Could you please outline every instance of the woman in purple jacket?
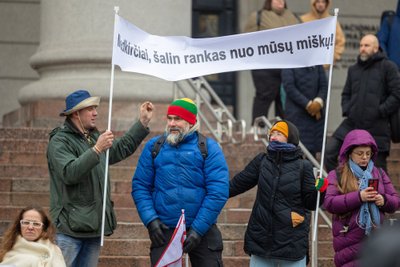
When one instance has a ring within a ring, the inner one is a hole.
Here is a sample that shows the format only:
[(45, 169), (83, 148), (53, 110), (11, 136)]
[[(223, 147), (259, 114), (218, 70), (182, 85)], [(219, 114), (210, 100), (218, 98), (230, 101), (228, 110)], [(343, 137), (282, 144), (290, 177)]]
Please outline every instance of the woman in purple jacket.
[[(333, 224), (332, 228), (333, 238), (333, 247), (335, 251), (334, 261), (336, 266), (344, 266), (348, 267), (357, 265), (361, 243), (374, 229), (379, 227), (383, 223), (384, 217), (384, 213), (392, 213), (397, 210), (399, 203), (399, 197), (389, 178), (385, 172), (381, 169), (374, 167), (374, 162), (377, 152), (377, 146), (375, 141), (371, 135), (365, 130), (353, 130), (348, 133), (345, 138), (339, 154), (339, 165), (337, 169), (330, 172), (328, 176), (329, 183), (324, 202), (324, 206), (328, 212), (333, 213)], [(374, 188), (368, 181), (372, 179), (378, 179), (377, 188)]]

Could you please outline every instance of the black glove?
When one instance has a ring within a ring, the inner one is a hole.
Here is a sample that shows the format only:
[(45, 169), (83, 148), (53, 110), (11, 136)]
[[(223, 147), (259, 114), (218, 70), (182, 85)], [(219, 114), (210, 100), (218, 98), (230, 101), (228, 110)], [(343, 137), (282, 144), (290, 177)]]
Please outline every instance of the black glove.
[(184, 253), (188, 253), (200, 244), (201, 240), (201, 236), (197, 233), (194, 230), (190, 229), (186, 238), (183, 244), (183, 251)]
[(165, 231), (169, 229), (166, 225), (162, 223), (160, 219), (155, 219), (149, 223), (147, 227), (151, 241), (155, 247), (159, 247), (166, 243), (165, 238), (163, 231)]

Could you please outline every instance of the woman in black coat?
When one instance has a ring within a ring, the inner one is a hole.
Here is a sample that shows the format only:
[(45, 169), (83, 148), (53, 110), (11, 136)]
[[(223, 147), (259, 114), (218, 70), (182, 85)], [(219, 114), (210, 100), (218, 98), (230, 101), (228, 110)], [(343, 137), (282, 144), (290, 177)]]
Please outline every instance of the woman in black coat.
[(286, 69), (282, 71), (282, 81), (284, 89), (286, 93), (285, 114), (287, 119), (295, 124), (299, 131), (301, 138), (300, 140), (315, 158), (316, 153), (321, 152), (323, 137), (325, 118), (325, 112), (324, 105), (327, 95), (327, 80), (325, 72), (322, 65), (316, 66), (292, 69)]
[(296, 262), (298, 266), (306, 266), (306, 257), (308, 246), (308, 242), (310, 218), (310, 210), (314, 210), (316, 206), (317, 190), (324, 191), (327, 186), (327, 180), (322, 178), (317, 180), (317, 188), (314, 177), (312, 165), (309, 161), (302, 158), (302, 152), (298, 146), (299, 140), (299, 134), (297, 129), (290, 121), (282, 120), (275, 123), (270, 130), (269, 143), (266, 153), (260, 153), (239, 173), (230, 181), (230, 198), (245, 192), (258, 185), (257, 193), (245, 236), (244, 251), (251, 256), (250, 266), (274, 266), (273, 263), (283, 267)]

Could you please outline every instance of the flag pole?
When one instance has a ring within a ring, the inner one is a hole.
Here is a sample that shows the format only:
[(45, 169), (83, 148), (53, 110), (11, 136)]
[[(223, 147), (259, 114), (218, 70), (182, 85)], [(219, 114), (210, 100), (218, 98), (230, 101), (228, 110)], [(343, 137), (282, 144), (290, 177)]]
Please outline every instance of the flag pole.
[[(108, 165), (109, 159), (109, 150), (108, 148), (106, 152), (105, 169), (104, 183), (103, 202), (102, 216), (101, 233), (101, 245), (102, 247), (104, 243), (104, 239), (105, 217), (106, 207), (108, 184), (108, 177), (109, 163)], [(110, 88), (109, 97), (109, 104), (108, 123), (107, 130), (110, 130), (111, 128), (112, 106), (113, 100), (114, 74), (115, 66), (113, 61), (114, 60), (112, 60)], [(113, 45), (115, 42), (115, 27), (116, 23), (115, 22), (119, 11), (119, 7), (118, 6), (114, 6), (115, 15), (114, 26), (114, 30)]]
[[(326, 104), (325, 120), (324, 125), (324, 129), (322, 146), (321, 157), (321, 161), (320, 165), (319, 176), (322, 176), (323, 172), (324, 162), (325, 149), (327, 132), (327, 128), (329, 115), (330, 97), (331, 93), (332, 75), (334, 59), (334, 53), (332, 53), (331, 63), (330, 66), (329, 71), (328, 88)], [(318, 214), (320, 199), (320, 193), (318, 190), (317, 197), (316, 210), (315, 212), (313, 228), (313, 237), (312, 241), (314, 242), (316, 241), (316, 237), (318, 225)], [(337, 17), (339, 12), (339, 8), (335, 8), (334, 11), (334, 15), (336, 19), (335, 22), (335, 30), (333, 34), (333, 43), (335, 44), (336, 37)]]
[[(188, 253), (186, 253), (185, 256), (185, 267), (189, 267), (189, 260)], [(185, 230), (184, 239), (186, 239), (186, 217), (185, 220)], [(184, 209), (182, 209), (182, 213), (184, 213)]]

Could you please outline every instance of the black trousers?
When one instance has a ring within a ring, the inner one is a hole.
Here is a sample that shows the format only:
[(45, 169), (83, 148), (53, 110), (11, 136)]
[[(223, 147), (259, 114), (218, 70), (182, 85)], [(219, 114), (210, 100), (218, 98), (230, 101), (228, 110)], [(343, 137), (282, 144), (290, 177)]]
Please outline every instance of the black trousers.
[(271, 104), (275, 101), (275, 116), (280, 116), (283, 120), (284, 116), (284, 111), (283, 106), (281, 100), (280, 90), (281, 84), (281, 69), (262, 69), (260, 70), (253, 70), (251, 71), (254, 84), (256, 92), (253, 102), (252, 123), (254, 123), (254, 119), (263, 115), (268, 118), (268, 112)]
[[(192, 267), (223, 267), (222, 256), (223, 244), (222, 240), (222, 236), (220, 231), (215, 223), (206, 234), (202, 238), (200, 244), (189, 253), (190, 262)], [(150, 250), (151, 266), (154, 266), (157, 262), (168, 244), (168, 241), (166, 244), (160, 247), (154, 247), (152, 243)], [(175, 230), (171, 229), (165, 232), (166, 240), (170, 240), (170, 239), (174, 231)], [(187, 233), (189, 230), (187, 228)]]
[[(340, 149), (343, 143), (344, 142), (334, 137), (331, 137), (326, 143), (324, 164), (326, 169), (328, 173), (332, 170), (336, 168), (338, 165), (338, 158)], [(379, 152), (375, 161), (374, 162), (374, 166), (382, 168), (386, 173), (387, 171), (387, 163), (386, 159), (387, 159), (389, 153), (387, 152), (381, 152), (383, 151)]]

